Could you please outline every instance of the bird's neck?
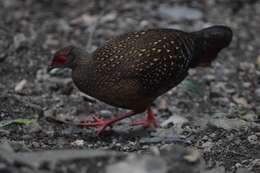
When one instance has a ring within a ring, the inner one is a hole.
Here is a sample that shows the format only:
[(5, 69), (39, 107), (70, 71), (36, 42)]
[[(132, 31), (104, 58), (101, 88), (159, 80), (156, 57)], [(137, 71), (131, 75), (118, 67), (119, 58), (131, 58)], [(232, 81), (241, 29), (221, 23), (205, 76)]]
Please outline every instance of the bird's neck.
[(91, 54), (87, 52), (82, 49), (78, 48), (75, 48), (72, 53), (73, 54), (72, 56), (76, 57), (75, 60), (71, 66), (71, 69), (74, 70), (87, 68), (89, 63), (90, 63), (91, 59)]
[(85, 51), (82, 50), (77, 52), (78, 53), (77, 56), (76, 61), (73, 67), (72, 68), (72, 75), (73, 79), (76, 84), (76, 85), (80, 85), (79, 88), (81, 85), (81, 83), (86, 83), (84, 84), (91, 85), (89, 84), (93, 79), (93, 78), (95, 71), (92, 58), (92, 54), (89, 53)]

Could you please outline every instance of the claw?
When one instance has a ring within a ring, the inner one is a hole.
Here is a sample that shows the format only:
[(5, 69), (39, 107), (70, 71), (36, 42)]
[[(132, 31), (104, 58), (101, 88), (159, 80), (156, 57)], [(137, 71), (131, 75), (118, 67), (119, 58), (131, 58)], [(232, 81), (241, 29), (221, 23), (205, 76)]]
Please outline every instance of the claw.
[(95, 121), (102, 121), (104, 120), (94, 115), (93, 117), (92, 115), (92, 119)]
[(89, 128), (93, 127), (98, 129), (97, 135), (98, 133), (98, 135), (104, 131), (104, 129), (112, 124), (111, 121), (112, 120), (104, 120), (95, 116), (92, 117), (93, 121), (94, 122), (83, 122), (79, 125), (85, 128)]

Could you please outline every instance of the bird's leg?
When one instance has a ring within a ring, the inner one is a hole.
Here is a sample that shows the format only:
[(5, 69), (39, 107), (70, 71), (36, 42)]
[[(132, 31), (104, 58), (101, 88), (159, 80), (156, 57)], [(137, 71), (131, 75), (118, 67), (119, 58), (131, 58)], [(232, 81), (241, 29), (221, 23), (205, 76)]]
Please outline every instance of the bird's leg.
[(148, 113), (145, 119), (137, 121), (131, 124), (134, 126), (137, 125), (142, 125), (146, 128), (152, 126), (156, 128), (160, 127), (158, 123), (156, 121), (155, 113), (152, 111), (150, 107), (149, 106), (147, 113), (148, 111)]
[(99, 135), (104, 131), (106, 127), (110, 126), (115, 123), (121, 120), (132, 116), (140, 112), (132, 111), (128, 111), (130, 112), (123, 113), (111, 119), (107, 120), (95, 117), (95, 116), (93, 117), (94, 121), (92, 122), (84, 122), (80, 123), (80, 126), (87, 127), (91, 127), (98, 128), (97, 133)]

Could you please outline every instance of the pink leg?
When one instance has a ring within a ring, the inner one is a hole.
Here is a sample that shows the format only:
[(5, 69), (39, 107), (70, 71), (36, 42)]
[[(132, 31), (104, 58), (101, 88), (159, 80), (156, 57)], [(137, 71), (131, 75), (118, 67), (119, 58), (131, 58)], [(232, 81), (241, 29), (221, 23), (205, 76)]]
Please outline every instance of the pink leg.
[(119, 121), (126, 118), (130, 117), (140, 112), (131, 111), (129, 112), (127, 112), (117, 116), (112, 119), (108, 120), (101, 119), (96, 117), (93, 117), (94, 121), (95, 122), (85, 122), (87, 123), (83, 122), (79, 125), (81, 126), (86, 127), (91, 127), (98, 128), (97, 135), (99, 135), (104, 131), (106, 127), (110, 126), (118, 121)]
[(132, 124), (133, 126), (138, 125), (142, 125), (146, 128), (152, 126), (156, 128), (160, 127), (158, 123), (157, 124), (155, 114), (156, 113), (152, 112), (151, 108), (148, 108), (148, 112), (147, 116), (144, 120), (140, 120), (133, 123)]

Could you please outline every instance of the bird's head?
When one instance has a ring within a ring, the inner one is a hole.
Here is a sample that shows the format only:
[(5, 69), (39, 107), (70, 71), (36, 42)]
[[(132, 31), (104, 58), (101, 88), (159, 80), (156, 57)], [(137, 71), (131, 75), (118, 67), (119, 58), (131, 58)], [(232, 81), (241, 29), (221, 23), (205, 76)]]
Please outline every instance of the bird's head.
[(80, 50), (77, 48), (73, 46), (68, 46), (63, 48), (62, 48), (55, 53), (52, 60), (51, 64), (49, 65), (47, 70), (48, 72), (52, 70), (52, 69), (59, 68), (73, 68), (75, 66), (76, 62), (76, 60), (78, 56)]

